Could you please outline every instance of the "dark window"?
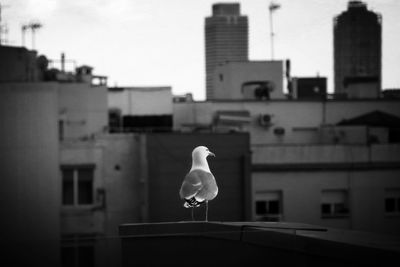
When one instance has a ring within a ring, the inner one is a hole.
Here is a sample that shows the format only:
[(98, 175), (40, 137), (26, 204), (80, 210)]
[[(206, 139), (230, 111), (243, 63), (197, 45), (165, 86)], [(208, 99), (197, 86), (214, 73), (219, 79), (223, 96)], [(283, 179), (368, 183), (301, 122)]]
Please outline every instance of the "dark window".
[(324, 190), (322, 191), (321, 210), (321, 215), (324, 217), (334, 217), (338, 216), (340, 217), (344, 216), (348, 216), (349, 214), (348, 192), (345, 190)]
[(387, 189), (385, 193), (384, 206), (385, 212), (389, 214), (394, 214), (399, 215), (400, 213), (400, 189), (398, 188), (394, 188), (392, 189)]
[(256, 201), (256, 214), (260, 215), (261, 214), (266, 214), (267, 212), (266, 201)]
[(398, 198), (397, 201), (397, 212), (400, 212), (400, 198)]
[(95, 266), (94, 249), (94, 238), (92, 237), (88, 238), (88, 236), (72, 235), (65, 236), (62, 241), (61, 252), (61, 267), (91, 267)]
[(256, 193), (255, 210), (255, 220), (260, 221), (278, 221), (282, 220), (283, 213), (282, 210), (282, 191), (277, 190), (275, 191), (261, 191)]
[(78, 260), (79, 266), (85, 267), (89, 267), (94, 266), (94, 250), (93, 246), (88, 246), (78, 246), (77, 251), (78, 249)]
[(388, 139), (389, 143), (400, 143), (400, 128), (389, 128), (389, 135)]
[(344, 203), (335, 203), (334, 206), (334, 212), (337, 214), (347, 214), (348, 212), (348, 210)]
[(62, 205), (87, 205), (93, 203), (93, 190), (94, 170), (94, 166), (62, 166)]
[(62, 141), (64, 140), (64, 122), (63, 120), (59, 120), (59, 140)]
[(109, 124), (110, 132), (112, 133), (119, 132), (121, 131), (122, 123), (122, 113), (120, 109), (110, 109), (109, 112)]
[(321, 214), (327, 216), (344, 215), (348, 215), (349, 211), (345, 203), (325, 203), (321, 204)]
[(256, 201), (256, 214), (259, 215), (266, 215), (270, 214), (272, 215), (276, 215), (280, 214), (280, 204), (279, 200), (270, 200), (268, 201)]
[(388, 212), (395, 212), (396, 208), (396, 199), (394, 198), (386, 198), (385, 201), (385, 211)]
[(62, 192), (63, 202), (61, 202), (65, 205), (73, 205), (74, 203), (74, 192), (73, 179), (74, 181), (73, 174), (73, 169), (64, 169), (62, 173)]
[(74, 267), (75, 265), (75, 248), (73, 247), (62, 247), (61, 250), (61, 257), (62, 267)]
[(272, 200), (268, 202), (269, 206), (268, 204), (268, 213), (271, 214), (279, 214), (280, 212), (280, 208), (279, 201), (277, 200)]
[(321, 213), (324, 215), (331, 214), (331, 205), (329, 204), (322, 204), (321, 207)]
[(78, 171), (78, 204), (91, 204), (93, 201), (93, 185), (92, 187), (93, 179), (93, 169), (81, 169), (79, 170)]
[(122, 119), (123, 128), (125, 132), (168, 132), (172, 131), (173, 123), (173, 119), (172, 115), (145, 115), (141, 116), (125, 115)]

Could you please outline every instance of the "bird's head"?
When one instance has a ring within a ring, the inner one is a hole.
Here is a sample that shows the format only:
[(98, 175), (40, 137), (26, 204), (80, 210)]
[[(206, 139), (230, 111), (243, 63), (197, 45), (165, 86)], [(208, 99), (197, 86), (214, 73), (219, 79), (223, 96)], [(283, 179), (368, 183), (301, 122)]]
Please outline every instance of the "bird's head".
[(192, 155), (193, 158), (199, 158), (204, 159), (208, 157), (209, 156), (214, 156), (215, 158), (215, 154), (210, 151), (207, 147), (203, 146), (198, 146), (193, 150)]

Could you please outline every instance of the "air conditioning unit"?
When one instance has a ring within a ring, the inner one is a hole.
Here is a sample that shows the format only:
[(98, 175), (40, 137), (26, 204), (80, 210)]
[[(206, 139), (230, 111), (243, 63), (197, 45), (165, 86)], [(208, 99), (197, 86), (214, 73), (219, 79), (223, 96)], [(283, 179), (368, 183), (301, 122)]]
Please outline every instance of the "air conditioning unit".
[(272, 115), (268, 114), (260, 114), (259, 119), (259, 124), (262, 126), (266, 127), (270, 127), (272, 124)]
[(273, 131), (276, 136), (283, 136), (285, 133), (285, 128), (281, 127), (276, 127)]

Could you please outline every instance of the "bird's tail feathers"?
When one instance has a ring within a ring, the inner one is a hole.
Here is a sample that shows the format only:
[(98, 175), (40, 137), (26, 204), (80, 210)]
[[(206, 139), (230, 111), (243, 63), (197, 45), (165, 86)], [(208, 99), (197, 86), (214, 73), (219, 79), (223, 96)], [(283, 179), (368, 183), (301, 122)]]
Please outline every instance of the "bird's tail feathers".
[(205, 201), (199, 201), (195, 199), (197, 198), (193, 197), (189, 199), (185, 199), (185, 202), (183, 206), (186, 208), (198, 207)]

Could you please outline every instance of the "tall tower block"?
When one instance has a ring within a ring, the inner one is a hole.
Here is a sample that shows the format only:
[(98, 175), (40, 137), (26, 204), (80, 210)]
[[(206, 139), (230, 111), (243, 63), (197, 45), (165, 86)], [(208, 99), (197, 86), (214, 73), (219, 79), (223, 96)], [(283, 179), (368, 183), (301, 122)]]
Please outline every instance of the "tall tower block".
[(380, 15), (367, 9), (367, 5), (360, 1), (349, 1), (347, 10), (334, 18), (334, 65), (335, 93), (344, 94), (352, 98), (374, 98), (379, 96), (381, 89), (381, 54), (382, 40), (381, 36), (382, 28), (382, 20)]
[(240, 3), (220, 3), (212, 5), (212, 16), (205, 19), (205, 39), (206, 83), (206, 97), (208, 101), (214, 98), (213, 77), (213, 73), (217, 65), (229, 61), (248, 61), (248, 17), (240, 15)]

